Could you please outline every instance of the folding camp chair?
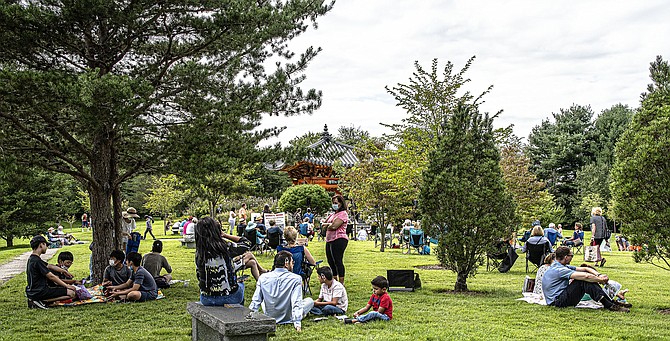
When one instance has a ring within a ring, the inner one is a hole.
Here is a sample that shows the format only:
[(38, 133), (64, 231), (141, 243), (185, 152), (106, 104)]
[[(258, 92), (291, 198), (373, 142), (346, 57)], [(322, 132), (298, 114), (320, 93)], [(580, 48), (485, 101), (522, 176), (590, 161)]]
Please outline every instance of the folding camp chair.
[(412, 249), (416, 250), (418, 254), (423, 254), (424, 240), (424, 235), (423, 230), (417, 229), (410, 229), (409, 232), (410, 236), (408, 248), (408, 254), (410, 253)]
[(272, 258), (273, 257), (275, 253), (278, 246), (281, 245), (281, 230), (277, 229), (276, 230), (271, 232), (269, 230), (267, 236), (267, 246), (269, 250), (269, 254)]
[(504, 241), (500, 241), (495, 245), (493, 250), (487, 253), (487, 271), (491, 271), (499, 268), (502, 261), (507, 256), (509, 244)]
[(264, 244), (263, 242), (264, 238), (259, 245), (257, 238), (257, 231), (254, 227), (253, 229), (246, 229), (244, 233), (244, 235), (250, 242), (251, 243), (250, 252), (255, 252), (260, 255), (263, 251)]
[(376, 225), (372, 225), (371, 227), (370, 225), (370, 230), (368, 234), (368, 240), (372, 239), (373, 240), (375, 241), (375, 248), (376, 246), (378, 235), (377, 231), (378, 229)]
[(323, 261), (321, 259), (314, 264), (309, 263), (305, 257), (302, 263), (302, 271), (301, 276), (303, 280), (303, 296), (312, 295), (310, 284), (311, 276), (315, 269), (318, 268)]
[(529, 262), (534, 265), (535, 265), (535, 269), (533, 271), (537, 270), (543, 263), (544, 258), (551, 252), (551, 247), (549, 241), (544, 241), (546, 242), (536, 244), (527, 242), (525, 246), (526, 248), (526, 272), (528, 272), (529, 266)]
[(406, 248), (407, 250), (408, 255), (409, 253), (411, 236), (409, 228), (402, 228), (401, 233), (400, 239), (399, 241), (401, 246), (401, 250)]
[(556, 231), (551, 231), (547, 230), (549, 231), (545, 231), (546, 233), (545, 237), (550, 241), (552, 248), (555, 244), (556, 246), (556, 241), (558, 236), (558, 232)]

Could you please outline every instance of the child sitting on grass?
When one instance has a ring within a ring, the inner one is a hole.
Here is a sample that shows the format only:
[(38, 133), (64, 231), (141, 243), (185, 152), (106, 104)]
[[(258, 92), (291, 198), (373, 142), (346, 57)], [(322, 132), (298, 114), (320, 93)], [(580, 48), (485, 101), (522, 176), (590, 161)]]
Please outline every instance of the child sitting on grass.
[[(359, 310), (354, 313), (354, 319), (345, 319), (344, 324), (359, 323), (363, 323), (378, 319), (387, 321), (392, 319), (393, 302), (387, 292), (389, 285), (388, 280), (382, 276), (377, 276), (371, 281), (373, 293), (370, 299), (365, 307)], [(370, 310), (372, 307), (373, 311), (364, 315), (360, 315)]]
[(118, 297), (123, 300), (126, 299), (132, 301), (142, 302), (156, 299), (158, 295), (157, 285), (152, 275), (147, 270), (140, 266), (142, 259), (141, 254), (134, 252), (130, 252), (127, 256), (128, 265), (132, 268), (132, 273), (130, 279), (125, 283), (118, 286), (113, 286), (109, 287), (112, 297)]
[[(69, 271), (69, 269), (73, 263), (73, 254), (68, 251), (64, 251), (59, 253), (57, 260), (57, 266), (65, 271)], [(75, 280), (71, 277), (65, 274), (60, 272), (52, 271), (55, 275), (59, 277), (64, 283), (72, 285), (77, 285), (81, 284), (81, 281)]]

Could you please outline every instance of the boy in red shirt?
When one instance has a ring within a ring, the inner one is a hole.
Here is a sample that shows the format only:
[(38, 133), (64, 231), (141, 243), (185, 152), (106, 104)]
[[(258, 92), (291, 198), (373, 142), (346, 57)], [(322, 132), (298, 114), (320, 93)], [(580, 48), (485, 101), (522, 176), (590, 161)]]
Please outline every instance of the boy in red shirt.
[[(354, 319), (345, 319), (344, 324), (357, 323), (363, 323), (378, 319), (387, 321), (392, 319), (393, 302), (387, 292), (389, 286), (388, 281), (384, 276), (378, 276), (371, 281), (373, 292), (373, 294), (365, 307), (359, 310), (354, 313)], [(364, 315), (360, 315), (370, 310), (368, 309), (373, 308), (373, 311)]]

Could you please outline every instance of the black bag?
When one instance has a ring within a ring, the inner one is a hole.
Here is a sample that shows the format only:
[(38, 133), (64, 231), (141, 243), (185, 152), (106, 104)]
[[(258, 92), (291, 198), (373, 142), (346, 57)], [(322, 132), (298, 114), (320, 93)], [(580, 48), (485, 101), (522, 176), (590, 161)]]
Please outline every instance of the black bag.
[(170, 286), (169, 282), (168, 282), (164, 276), (157, 276), (159, 277), (154, 277), (155, 282), (157, 286), (157, 288), (161, 289), (165, 288), (169, 288)]
[(387, 270), (387, 279), (389, 283), (389, 291), (414, 291), (415, 287), (415, 275), (413, 270)]
[(415, 273), (414, 280), (414, 288), (416, 289), (420, 289), (422, 285), (420, 277), (418, 273)]

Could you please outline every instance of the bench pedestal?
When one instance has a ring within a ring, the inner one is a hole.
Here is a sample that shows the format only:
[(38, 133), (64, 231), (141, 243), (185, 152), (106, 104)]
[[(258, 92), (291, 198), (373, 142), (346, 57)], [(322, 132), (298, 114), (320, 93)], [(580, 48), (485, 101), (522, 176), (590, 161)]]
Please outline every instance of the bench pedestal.
[(253, 340), (267, 340), (267, 334), (276, 331), (276, 324), (275, 320), (265, 315), (256, 312), (253, 319), (246, 318), (250, 311), (248, 308), (240, 305), (233, 305), (221, 307), (204, 306), (195, 302), (189, 302), (187, 305), (187, 310), (192, 317), (192, 340), (250, 341)]

